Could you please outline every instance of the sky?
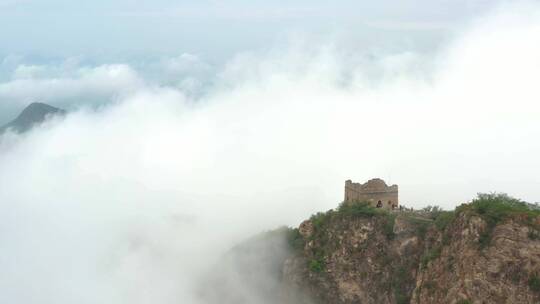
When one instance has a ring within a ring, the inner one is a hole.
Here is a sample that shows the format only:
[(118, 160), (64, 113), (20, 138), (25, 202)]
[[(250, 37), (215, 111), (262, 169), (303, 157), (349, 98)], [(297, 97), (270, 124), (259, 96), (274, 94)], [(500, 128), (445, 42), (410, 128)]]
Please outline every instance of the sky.
[(330, 34), (336, 32), (354, 32), (356, 42), (361, 44), (375, 39), (394, 40), (404, 32), (415, 40), (430, 40), (442, 32), (452, 29), (493, 5), (493, 1), (399, 1), (357, 1), (341, 0), (329, 2), (325, 1), (247, 1), (243, 0), (221, 1), (74, 1), (2, 0), (0, 4), (0, 35), (3, 39), (0, 45), (0, 55), (23, 54), (39, 58), (85, 56), (107, 60), (122, 60), (160, 55), (176, 55), (180, 52), (194, 53), (205, 56), (214, 61), (220, 61), (241, 50), (267, 47), (268, 42), (294, 31), (322, 34)]
[(0, 256), (0, 303), (178, 303), (203, 304), (197, 296), (200, 280), (233, 245), (261, 231), (285, 225), (295, 226), (315, 212), (334, 208), (341, 202), (346, 178), (360, 183), (377, 176), (400, 186), (400, 203), (417, 208), (436, 203), (448, 210), (473, 198), (479, 192), (501, 191), (530, 202), (540, 202), (540, 142), (540, 94), (537, 83), (540, 75), (540, 5), (536, 2), (449, 1), (357, 2), (277, 1), (203, 1), (193, 2), (163, 1), (0, 1), (0, 123), (14, 118), (29, 102), (40, 101), (69, 110), (67, 117), (52, 119), (25, 135), (6, 133), (0, 139), (0, 242), (5, 245)]
[[(476, 18), (495, 8), (498, 2), (488, 1), (376, 1), (294, 1), (170, 1), (71, 1), (1, 0), (0, 6), (0, 123), (8, 120), (20, 111), (20, 105), (14, 106), (19, 98), (23, 104), (36, 99), (48, 100), (47, 95), (56, 90), (48, 90), (37, 96), (17, 96), (1, 90), (11, 80), (31, 77), (56, 77), (70, 73), (81, 74), (75, 69), (115, 64), (126, 64), (143, 78), (168, 85), (187, 75), (207, 84), (228, 63), (240, 54), (248, 52), (265, 52), (281, 48), (286, 49), (292, 44), (333, 44), (348, 51), (353, 50), (366, 56), (378, 56), (408, 52), (435, 54)], [(87, 103), (93, 98), (94, 103), (106, 102), (112, 92), (124, 89), (112, 88), (95, 98), (78, 95), (77, 99)], [(60, 105), (68, 107), (73, 103), (74, 95), (54, 99)]]
[[(406, 186), (403, 190), (404, 203), (421, 205), (436, 203), (450, 207), (471, 197), (477, 192), (515, 190), (514, 194), (530, 201), (540, 200), (534, 189), (524, 190), (538, 182), (534, 176), (522, 181), (519, 172), (529, 172), (524, 164), (515, 164), (504, 155), (497, 155), (491, 161), (505, 160), (509, 169), (518, 171), (507, 177), (465, 170), (484, 161), (476, 158), (485, 148), (478, 146), (482, 139), (490, 140), (494, 131), (521, 153), (531, 153), (537, 148), (533, 143), (516, 141), (523, 134), (535, 135), (538, 129), (535, 123), (527, 124), (530, 116), (537, 113), (532, 80), (537, 63), (534, 53), (537, 41), (535, 34), (536, 2), (436, 1), (432, 2), (405, 1), (398, 4), (344, 1), (330, 5), (324, 2), (254, 2), (102, 1), (83, 3), (68, 1), (2, 1), (0, 5), (4, 33), (0, 53), (0, 122), (12, 120), (29, 102), (44, 102), (72, 111), (105, 112), (142, 94), (152, 100), (163, 91), (178, 95), (178, 103), (194, 108), (219, 106), (230, 110), (222, 100), (238, 98), (239, 111), (249, 115), (236, 122), (224, 121), (222, 128), (234, 123), (257, 129), (258, 120), (250, 127), (249, 116), (260, 115), (268, 122), (259, 128), (279, 128), (272, 121), (304, 107), (313, 110), (295, 114), (308, 125), (319, 119), (327, 124), (317, 129), (300, 131), (320, 136), (305, 151), (327, 149), (330, 142), (356, 152), (345, 157), (351, 168), (337, 170), (336, 185), (346, 176), (362, 181), (375, 175)], [(347, 142), (348, 133), (382, 144), (374, 152), (360, 151), (362, 140)], [(464, 161), (440, 172), (433, 168), (456, 161), (463, 156)], [(448, 172), (460, 167), (467, 172), (461, 181)], [(328, 154), (328, 160), (340, 158), (348, 152), (337, 149)], [(459, 191), (439, 192), (450, 183)], [(511, 124), (499, 127), (504, 112)], [(331, 192), (334, 201), (341, 196), (335, 185)], [(265, 116), (265, 107), (270, 107), (275, 115)], [(339, 115), (346, 115), (357, 124), (341, 119)], [(457, 147), (472, 144), (465, 153)], [(517, 11), (528, 11), (521, 18), (516, 17)], [(416, 148), (392, 148), (414, 144)], [(194, 22), (189, 27), (182, 26), (181, 22)], [(415, 177), (423, 167), (426, 173)], [(309, 186), (322, 187), (318, 182)], [(389, 135), (378, 136), (383, 131)]]

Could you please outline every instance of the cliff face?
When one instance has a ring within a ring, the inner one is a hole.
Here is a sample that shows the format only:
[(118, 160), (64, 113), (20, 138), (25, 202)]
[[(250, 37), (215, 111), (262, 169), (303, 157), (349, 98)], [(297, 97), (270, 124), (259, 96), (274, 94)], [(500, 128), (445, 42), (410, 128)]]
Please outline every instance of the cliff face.
[[(540, 303), (540, 236), (537, 229), (540, 223), (538, 217), (528, 215), (499, 218), (495, 221), (466, 209), (459, 212), (446, 214), (441, 218), (431, 218), (420, 213), (361, 214), (357, 215), (334, 211), (315, 216), (300, 225), (296, 242), (302, 244), (285, 262), (283, 268), (283, 283), (286, 290), (301, 291), (309, 296), (314, 303), (534, 303)], [(300, 303), (296, 299), (288, 302)]]
[(511, 219), (492, 228), (489, 244), (483, 244), (488, 224), (481, 217), (462, 214), (445, 233), (437, 233), (432, 236), (437, 239), (430, 247), (440, 252), (440, 256), (430, 261), (424, 267), (420, 267), (416, 280), (416, 288), (412, 295), (412, 303), (461, 303), (467, 303), (466, 299), (471, 303), (540, 303), (540, 242), (537, 236), (537, 231), (532, 227)]
[(305, 221), (298, 230), (305, 241), (305, 248), (285, 262), (283, 274), (286, 285), (293, 286), (312, 296), (313, 302), (322, 303), (408, 303), (410, 296), (415, 288), (419, 261), (424, 250), (424, 242), (418, 235), (418, 227), (411, 221), (406, 220), (404, 216), (399, 215), (394, 218), (377, 216), (368, 217), (331, 216), (322, 224), (314, 225), (312, 220)]
[(218, 263), (201, 289), (201, 297), (204, 303), (297, 304), (402, 304), (406, 303), (425, 304), (455, 304), (540, 303), (540, 209), (506, 196), (484, 195), (470, 203), (459, 207), (454, 211), (431, 210), (422, 212), (402, 211), (389, 212), (362, 204), (342, 204), (338, 209), (314, 215), (295, 229), (283, 228), (262, 234), (234, 248)]

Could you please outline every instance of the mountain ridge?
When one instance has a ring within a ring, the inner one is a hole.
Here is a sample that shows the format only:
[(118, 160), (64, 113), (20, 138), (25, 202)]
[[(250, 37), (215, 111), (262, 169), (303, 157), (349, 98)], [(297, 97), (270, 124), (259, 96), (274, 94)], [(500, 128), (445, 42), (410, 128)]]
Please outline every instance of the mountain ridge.
[(38, 102), (33, 102), (23, 109), (19, 115), (15, 119), (4, 125), (0, 127), (0, 134), (4, 133), (9, 130), (18, 133), (22, 133), (26, 132), (30, 130), (36, 126), (41, 124), (51, 117), (56, 116), (64, 116), (67, 112), (64, 110), (44, 103)]

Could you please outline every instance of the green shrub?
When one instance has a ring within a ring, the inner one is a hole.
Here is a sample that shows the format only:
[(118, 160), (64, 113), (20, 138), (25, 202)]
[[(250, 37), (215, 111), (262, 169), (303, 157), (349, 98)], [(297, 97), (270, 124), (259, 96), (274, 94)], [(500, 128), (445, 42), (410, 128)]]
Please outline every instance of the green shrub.
[(319, 273), (323, 271), (324, 269), (324, 261), (321, 259), (311, 259), (309, 263), (309, 269), (314, 272)]
[(410, 296), (408, 293), (407, 287), (411, 282), (413, 280), (409, 272), (406, 267), (402, 265), (395, 270), (392, 275), (392, 287), (394, 290), (394, 295), (396, 299), (396, 303), (400, 304), (409, 303), (410, 301)]
[(332, 210), (330, 210), (326, 212), (319, 212), (315, 214), (314, 214), (310, 217), (310, 221), (312, 222), (315, 232), (320, 231), (323, 226), (327, 224), (334, 214), (335, 212)]
[(442, 236), (442, 238), (441, 242), (443, 246), (449, 245), (451, 239), (449, 234), (448, 233), (444, 233)]
[(392, 240), (395, 236), (394, 230), (395, 222), (396, 215), (392, 214), (389, 214), (386, 219), (384, 226), (384, 233), (388, 240)]
[(352, 216), (359, 217), (371, 217), (379, 215), (386, 215), (389, 213), (383, 209), (371, 207), (368, 202), (342, 202), (339, 206), (337, 210), (339, 214)]
[(384, 210), (372, 207), (368, 203), (364, 202), (342, 202), (336, 210), (330, 210), (326, 212), (319, 212), (311, 216), (310, 219), (315, 229), (316, 230), (324, 226), (332, 217), (336, 215), (340, 215), (358, 217), (371, 217), (379, 215), (388, 215), (389, 213)]
[(288, 228), (286, 235), (287, 239), (287, 244), (288, 242), (289, 247), (295, 251), (299, 251), (303, 249), (305, 244), (305, 242), (299, 231), (298, 227), (293, 229), (292, 228)]
[(540, 278), (536, 273), (529, 278), (528, 282), (530, 289), (536, 292), (540, 292)]
[(407, 295), (400, 292), (396, 292), (395, 296), (396, 298), (396, 303), (399, 304), (406, 304), (410, 303), (410, 296)]
[(434, 219), (438, 217), (441, 212), (444, 212), (441, 207), (435, 205), (435, 206), (428, 205), (428, 206), (421, 209), (422, 212), (427, 213), (428, 213), (429, 217), (429, 218)]
[(464, 299), (459, 301), (458, 300), (457, 304), (472, 304), (472, 302), (470, 300)]
[(480, 246), (480, 248), (484, 248), (488, 247), (491, 241), (492, 233), (493, 228), (488, 227), (488, 229), (487, 229), (481, 233), (480, 233), (478, 241)]
[(426, 253), (422, 256), (421, 261), (423, 267), (426, 267), (429, 262), (436, 259), (440, 257), (441, 251), (441, 247), (437, 246), (437, 247), (431, 249)]
[(424, 239), (430, 226), (433, 224), (432, 220), (428, 219), (424, 219), (419, 217), (409, 216), (407, 216), (407, 218), (408, 222), (414, 225), (416, 229), (416, 234), (422, 239)]
[(433, 291), (436, 287), (436, 283), (430, 280), (431, 281), (428, 281), (424, 282), (423, 286), (421, 286), (430, 292)]
[(528, 233), (528, 235), (529, 239), (533, 240), (537, 240), (540, 239), (540, 232), (539, 232), (536, 230), (530, 230)]
[(533, 219), (540, 215), (540, 210), (531, 207), (531, 205), (518, 199), (513, 198), (503, 193), (494, 193), (484, 194), (480, 193), (477, 198), (470, 203), (456, 208), (457, 212), (461, 212), (469, 210), (481, 216), (487, 222), (487, 228), (480, 236), (479, 241), (481, 248), (486, 247), (490, 245), (493, 230), (497, 224), (509, 218), (526, 219), (528, 223), (531, 223)]
[(496, 224), (512, 216), (524, 216), (528, 218), (534, 218), (540, 215), (540, 210), (531, 207), (531, 205), (518, 199), (513, 198), (503, 193), (494, 193), (484, 194), (480, 193), (477, 198), (467, 205), (463, 205), (457, 208), (460, 212), (465, 209), (469, 209), (475, 212), (481, 216), (490, 224)]
[(440, 230), (445, 230), (448, 225), (455, 219), (455, 212), (453, 211), (440, 211), (435, 218), (434, 217), (436, 227)]

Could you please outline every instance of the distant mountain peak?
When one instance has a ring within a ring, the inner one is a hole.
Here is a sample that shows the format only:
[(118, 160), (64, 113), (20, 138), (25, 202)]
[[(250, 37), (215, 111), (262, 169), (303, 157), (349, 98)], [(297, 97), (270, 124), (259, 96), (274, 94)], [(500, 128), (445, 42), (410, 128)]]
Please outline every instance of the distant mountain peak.
[(36, 111), (43, 110), (50, 111), (54, 111), (61, 110), (55, 107), (44, 103), (38, 102), (32, 102), (21, 112), (23, 113), (29, 111)]
[(57, 108), (47, 104), (38, 102), (33, 102), (26, 107), (14, 120), (0, 128), (0, 133), (2, 133), (9, 129), (10, 129), (18, 133), (22, 133), (27, 131), (37, 125), (42, 123), (50, 117), (58, 115), (62, 116), (65, 115), (66, 111), (62, 109)]

